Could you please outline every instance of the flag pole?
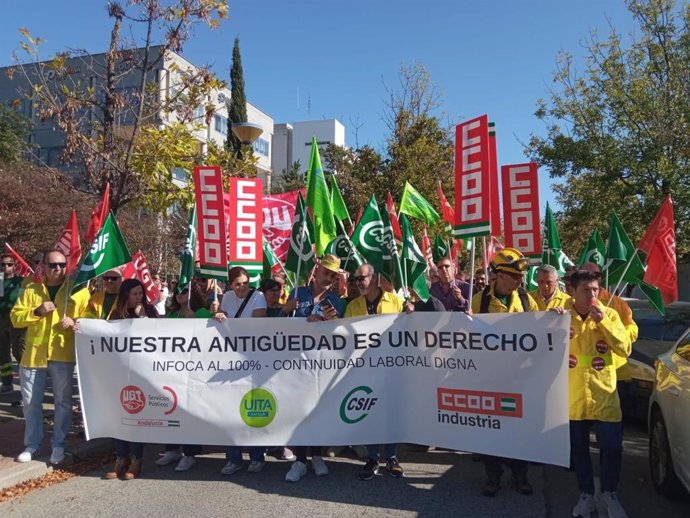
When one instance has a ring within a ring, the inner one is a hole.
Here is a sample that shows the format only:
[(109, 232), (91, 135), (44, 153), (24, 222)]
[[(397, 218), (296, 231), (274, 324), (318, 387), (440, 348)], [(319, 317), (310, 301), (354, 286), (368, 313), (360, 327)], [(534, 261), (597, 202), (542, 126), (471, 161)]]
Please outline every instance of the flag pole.
[(471, 302), (473, 294), (473, 288), (475, 264), (475, 239), (473, 236), (471, 239), (471, 248), (472, 248), (470, 256), (470, 265), (471, 275), (469, 289), (469, 296), (468, 305), (471, 309)]

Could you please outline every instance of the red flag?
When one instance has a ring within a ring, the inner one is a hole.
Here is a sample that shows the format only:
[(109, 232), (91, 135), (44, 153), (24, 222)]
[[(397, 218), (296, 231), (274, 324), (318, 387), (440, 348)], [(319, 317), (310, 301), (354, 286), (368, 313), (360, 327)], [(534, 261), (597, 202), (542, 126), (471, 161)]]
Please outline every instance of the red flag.
[(150, 268), (142, 251), (138, 250), (132, 257), (132, 261), (124, 266), (122, 277), (125, 279), (136, 278), (143, 284), (147, 298), (150, 304), (155, 304), (158, 300), (160, 295), (160, 291), (153, 281)]
[(14, 258), (16, 263), (14, 272), (16, 276), (22, 277), (26, 277), (32, 273), (33, 273), (33, 269), (29, 265), (8, 243), (5, 243), (6, 248), (8, 253)]
[(363, 214), (363, 207), (361, 207), (348, 233), (349, 236), (351, 237), (354, 230), (357, 226)]
[(435, 267), (433, 259), (433, 255), (432, 248), (430, 240), (428, 236), (427, 229), (426, 225), (423, 226), (422, 241), (422, 251), (429, 268)]
[(392, 196), (389, 190), (387, 194), (386, 207), (389, 217), (393, 231), (394, 237), (397, 242), (402, 242), (402, 234), (397, 214)]
[(440, 179), (438, 182), (437, 188), (442, 210), (442, 216), (443, 220), (447, 225), (450, 230), (449, 234), (452, 233), (452, 228), (454, 224), (454, 210), (447, 200), (443, 192)]
[(85, 239), (86, 243), (92, 243), (105, 221), (110, 210), (109, 206), (110, 204), (110, 184), (108, 181), (101, 199), (92, 212), (88, 227), (86, 232)]
[(76, 210), (73, 209), (69, 220), (54, 248), (61, 251), (65, 255), (67, 262), (66, 274), (69, 275), (78, 265), (81, 258), (81, 249), (78, 224)]
[(647, 267), (643, 281), (660, 289), (665, 305), (678, 299), (676, 254), (673, 206), (670, 194), (660, 208), (638, 245), (639, 249), (647, 253)]
[(483, 267), (488, 268), (492, 261), (496, 253), (504, 248), (503, 243), (502, 245), (495, 236), (491, 236), (491, 238), (486, 248), (486, 255), (484, 259), (484, 263)]

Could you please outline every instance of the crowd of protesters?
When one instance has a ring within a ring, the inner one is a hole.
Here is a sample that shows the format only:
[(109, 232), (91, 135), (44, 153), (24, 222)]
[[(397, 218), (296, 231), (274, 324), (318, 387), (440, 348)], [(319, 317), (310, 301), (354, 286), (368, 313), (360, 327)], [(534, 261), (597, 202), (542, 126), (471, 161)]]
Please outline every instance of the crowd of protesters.
[[(610, 518), (627, 516), (616, 496), (622, 456), (622, 421), (617, 384), (624, 390), (627, 358), (638, 331), (626, 302), (600, 287), (601, 274), (592, 263), (568, 271), (561, 280), (554, 266), (542, 265), (537, 272), (537, 289), (529, 294), (523, 287), (529, 261), (516, 249), (506, 248), (496, 254), (487, 269), (474, 271), (472, 290), (468, 273), (459, 271), (451, 257), (442, 257), (428, 273), (431, 297), (423, 302), (413, 291), (407, 300), (398, 295), (371, 264), (363, 264), (351, 275), (342, 272), (339, 258), (327, 254), (318, 261), (307, 285), (288, 290), (285, 274), (262, 280), (259, 290), (251, 287), (248, 271), (239, 266), (230, 268), (226, 292), (214, 281), (198, 277), (185, 286), (172, 281), (168, 289), (165, 279), (157, 275), (153, 277), (161, 296), (151, 305), (139, 280), (122, 278), (122, 269), (116, 267), (101, 276), (102, 289), (93, 293), (86, 289), (69, 294), (65, 280), (66, 257), (56, 249), (42, 255), (44, 282), (23, 282), (13, 275), (14, 258), (3, 255), (4, 289), (0, 298), (0, 373), (2, 393), (13, 393), (12, 355), (20, 366), (19, 383), (25, 419), (25, 448), (15, 460), (28, 463), (38, 455), (43, 441), (43, 404), (47, 380), (51, 378), (55, 407), (50, 462), (59, 465), (65, 458), (65, 442), (71, 426), (74, 370), (75, 366), (74, 333), (80, 317), (111, 320), (135, 318), (206, 318), (221, 322), (234, 318), (302, 318), (310, 322), (367, 315), (421, 311), (452, 311), (472, 314), (538, 311), (549, 310), (572, 315), (569, 368), (571, 463), (581, 493), (572, 515), (589, 516), (595, 509), (593, 471), (589, 452), (590, 428), (595, 430), (600, 449), (601, 477), (600, 503), (606, 507)], [(504, 465), (511, 469), (513, 488), (522, 495), (533, 494), (525, 460), (483, 456), (487, 477), (481, 489), (486, 496), (495, 496), (500, 489)], [(277, 447), (280, 458), (294, 461), (284, 479), (295, 483), (307, 474), (309, 462), (316, 476), (326, 476), (329, 469), (323, 458), (324, 449), (332, 445)], [(357, 475), (360, 480), (372, 480), (382, 467), (393, 477), (405, 476), (394, 444), (365, 446), (364, 463)], [(114, 439), (116, 463), (105, 475), (105, 479), (134, 479), (142, 473), (143, 444)], [(226, 463), (220, 473), (230, 476), (244, 469), (255, 474), (265, 469), (266, 447), (248, 447), (249, 463), (245, 465), (241, 446), (226, 448)], [(156, 465), (176, 464), (175, 471), (187, 471), (194, 466), (202, 445), (166, 445)], [(596, 355), (604, 358), (603, 365), (594, 365), (586, 359)]]

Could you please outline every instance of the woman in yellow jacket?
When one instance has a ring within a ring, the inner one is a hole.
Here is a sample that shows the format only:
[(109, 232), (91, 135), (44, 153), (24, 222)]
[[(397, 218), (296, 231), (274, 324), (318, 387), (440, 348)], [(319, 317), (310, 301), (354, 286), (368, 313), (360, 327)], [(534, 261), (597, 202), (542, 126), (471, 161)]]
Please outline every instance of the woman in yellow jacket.
[(601, 274), (589, 271), (577, 271), (569, 278), (575, 297), (563, 308), (553, 308), (558, 313), (571, 312), (569, 359), (570, 431), (572, 466), (577, 475), (580, 497), (573, 511), (573, 516), (589, 517), (595, 510), (593, 473), (590, 455), (590, 428), (594, 427), (600, 447), (601, 481), (601, 503), (606, 507), (610, 518), (624, 518), (626, 514), (618, 500), (616, 492), (620, 474), (622, 455), (622, 417), (619, 398), (616, 388), (616, 358), (626, 358), (631, 352), (630, 340), (617, 312), (598, 301)]

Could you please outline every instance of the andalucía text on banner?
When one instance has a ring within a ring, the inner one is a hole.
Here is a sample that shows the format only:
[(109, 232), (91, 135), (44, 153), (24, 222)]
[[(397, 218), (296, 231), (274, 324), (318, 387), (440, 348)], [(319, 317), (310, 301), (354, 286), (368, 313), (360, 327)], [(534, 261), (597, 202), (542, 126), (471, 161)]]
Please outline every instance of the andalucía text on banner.
[(74, 284), (75, 288), (100, 275), (113, 268), (126, 264), (132, 260), (131, 255), (112, 211), (98, 233), (87, 255), (81, 265)]
[(163, 326), (149, 318), (112, 322), (84, 319), (76, 336), (77, 359), (87, 438), (111, 437), (138, 442), (259, 446), (278, 444), (375, 444), (404, 442), (425, 444), (565, 466), (569, 463), (568, 351), (570, 316), (551, 312), (475, 315), (433, 312), (368, 316), (306, 324), (304, 319), (229, 319), (223, 323), (205, 319), (172, 319)]

